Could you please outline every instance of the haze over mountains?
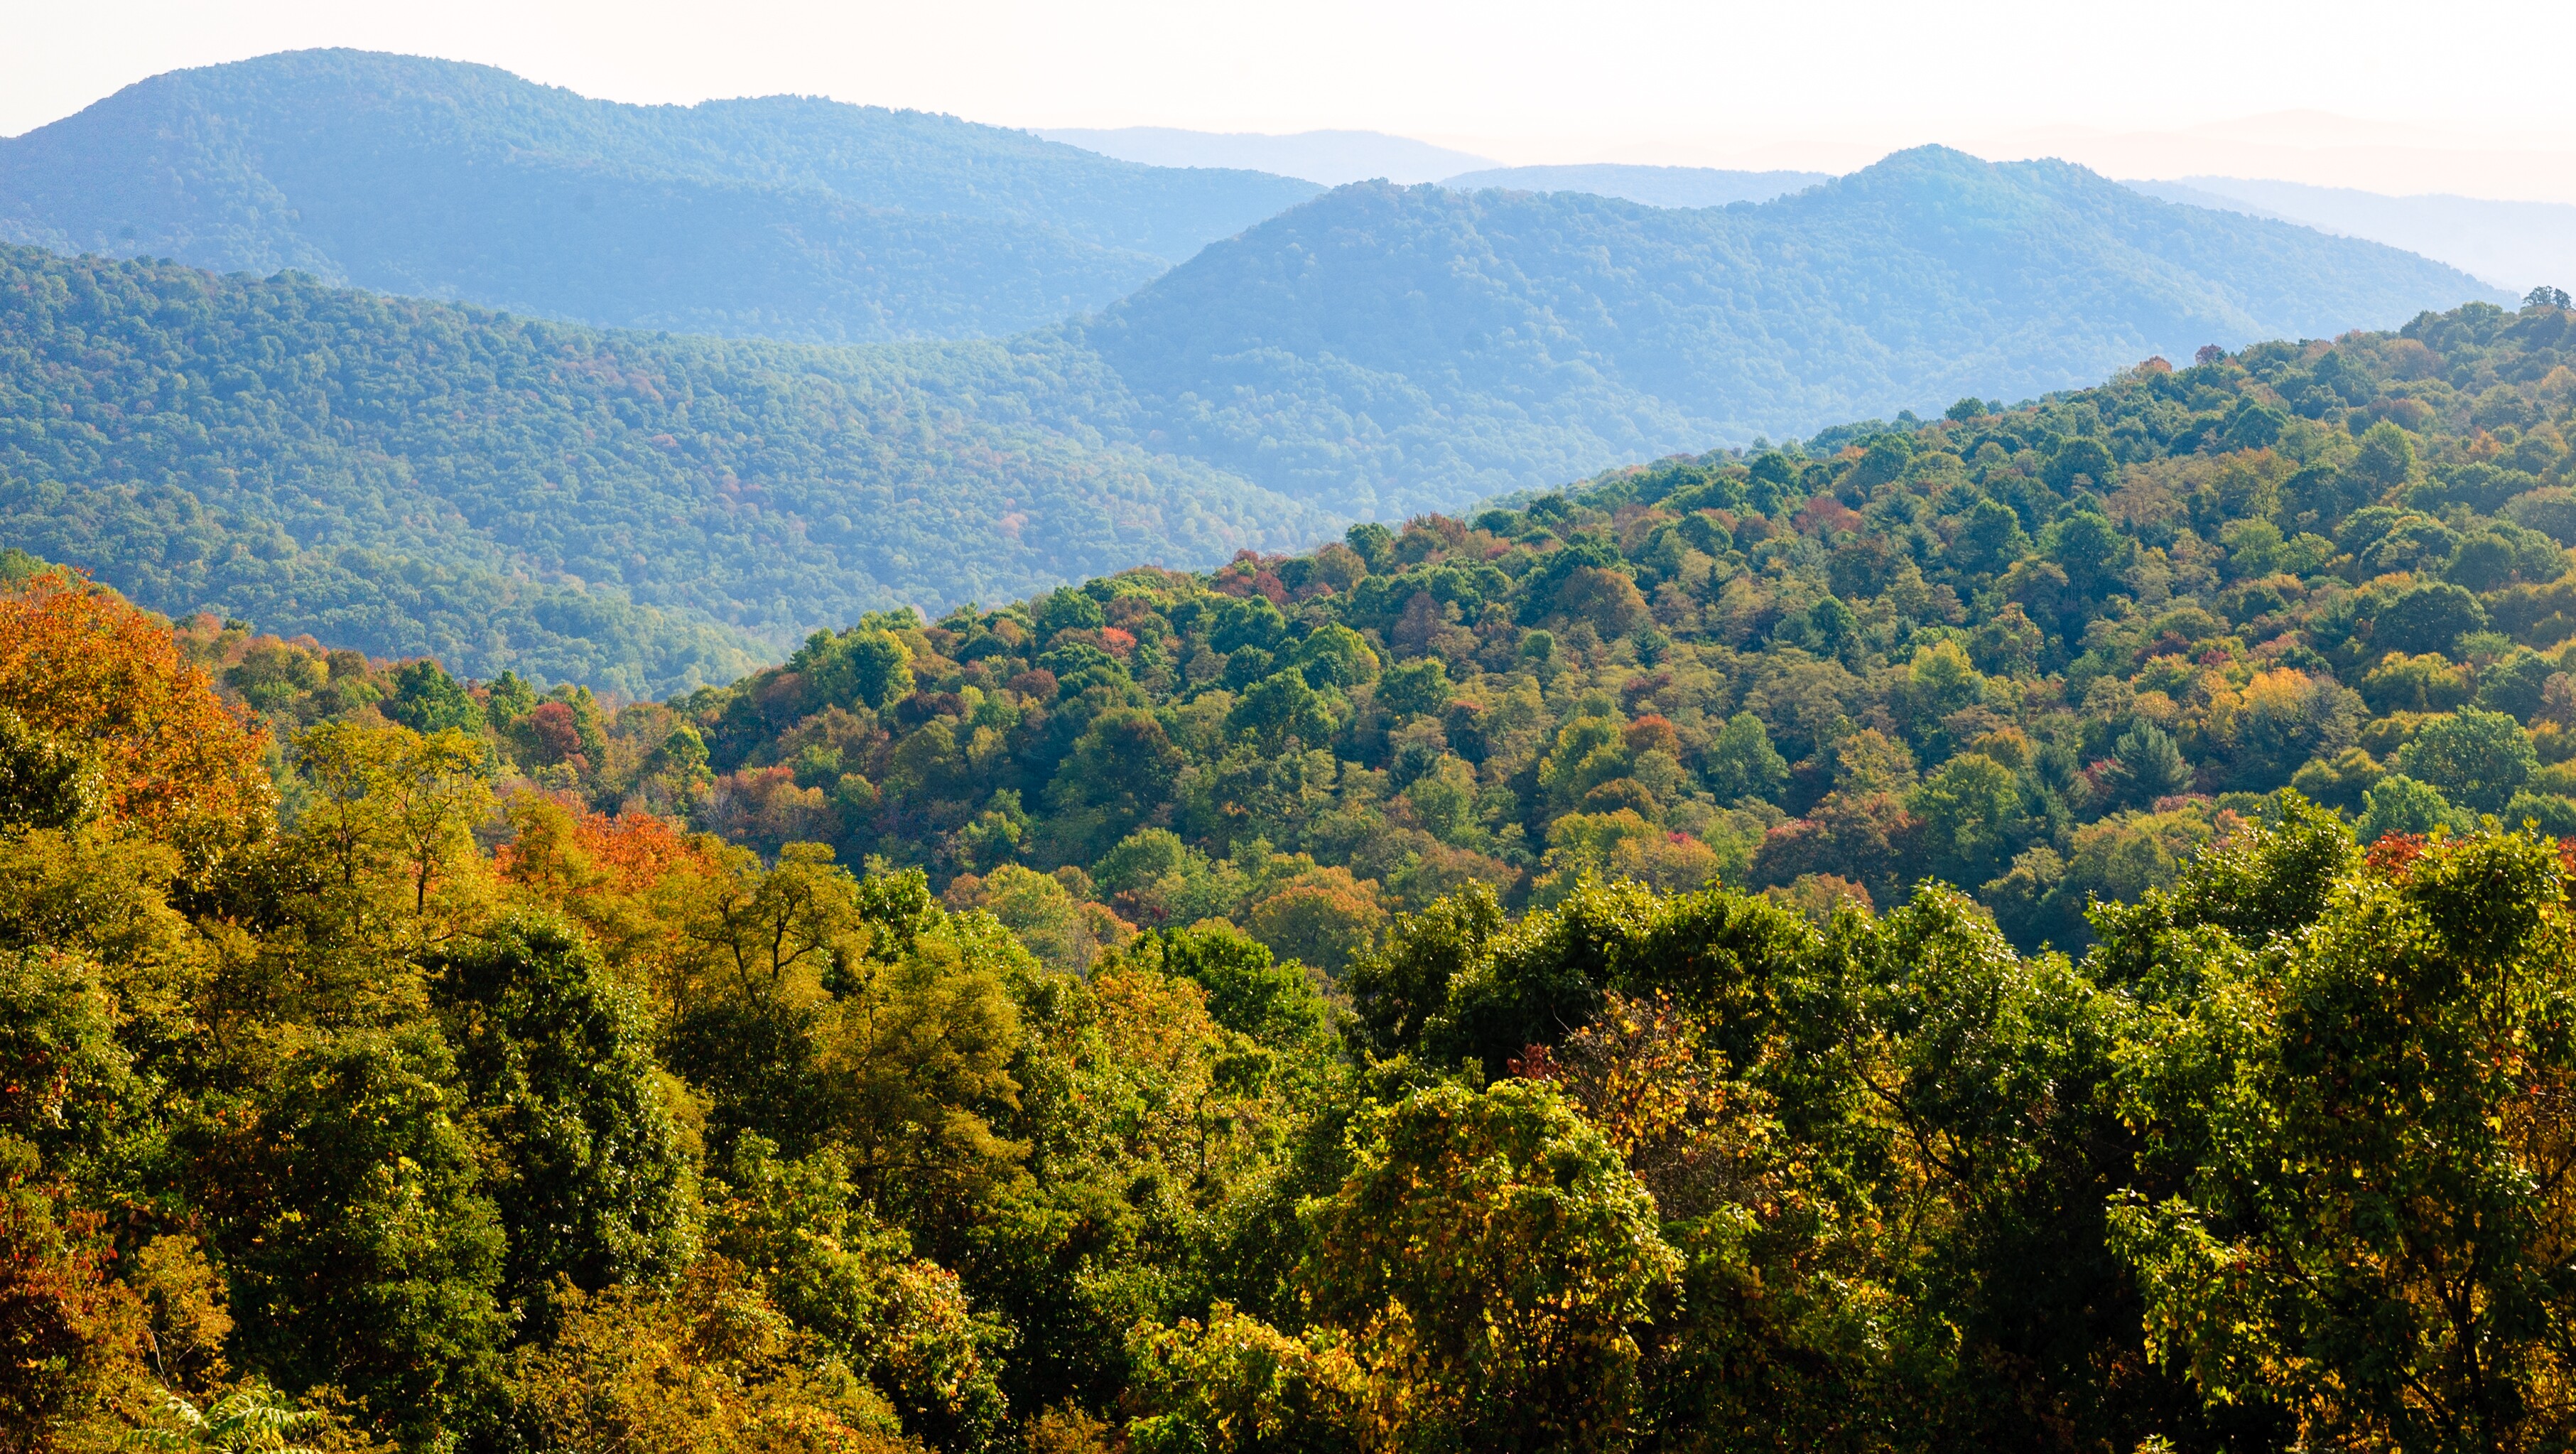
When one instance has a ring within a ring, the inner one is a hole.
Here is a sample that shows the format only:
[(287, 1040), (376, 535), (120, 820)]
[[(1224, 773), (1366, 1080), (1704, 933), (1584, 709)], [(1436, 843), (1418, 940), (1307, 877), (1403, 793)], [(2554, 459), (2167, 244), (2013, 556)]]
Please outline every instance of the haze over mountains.
[(2496, 200), (2444, 195), (2392, 196), (2354, 189), (2216, 176), (2194, 176), (2175, 181), (2130, 181), (2125, 186), (2175, 202), (2282, 219), (2336, 234), (2370, 239), (2442, 260), (2514, 293), (2576, 279), (2576, 204)]
[(1318, 130), (1285, 134), (1207, 132), (1165, 127), (1142, 126), (1119, 128), (1046, 128), (1037, 135), (1128, 161), (1163, 167), (1248, 169), (1293, 177), (1326, 186), (1377, 179), (1406, 183), (1437, 181), (1466, 170), (1498, 166), (1492, 158), (1387, 133), (1359, 130)]
[[(0, 213), (7, 235), (53, 249), (167, 256), (270, 280), (10, 251), (0, 267), (0, 532), (174, 613), (209, 607), (392, 655), (434, 651), (462, 670), (594, 681), (654, 694), (717, 678), (871, 608), (997, 602), (1144, 561), (1190, 566), (1311, 541), (1353, 519), (1463, 510), (1499, 492), (1552, 487), (1626, 461), (1801, 436), (1837, 422), (2091, 384), (2150, 355), (2387, 325), (2499, 292), (2426, 258), (2273, 220), (2158, 201), (2063, 163), (1988, 164), (1938, 147), (1904, 152), (1843, 179), (1612, 169), (1509, 169), (1487, 190), (1363, 183), (1331, 190), (1256, 172), (1155, 169), (964, 121), (788, 98), (672, 108), (619, 107), (448, 62), (319, 51), (159, 78), (0, 148)], [(827, 347), (620, 332), (380, 295), (390, 291), (637, 327), (826, 341), (944, 332), (1001, 335)], [(1556, 186), (1619, 181), (1747, 189), (1729, 205), (1675, 210)]]

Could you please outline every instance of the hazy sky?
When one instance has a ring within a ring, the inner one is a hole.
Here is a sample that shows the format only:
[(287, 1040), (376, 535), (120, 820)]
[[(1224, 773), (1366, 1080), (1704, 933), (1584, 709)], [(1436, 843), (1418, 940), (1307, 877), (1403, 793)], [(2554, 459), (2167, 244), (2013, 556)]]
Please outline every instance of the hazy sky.
[(2065, 153), (2129, 176), (2219, 170), (2333, 183), (2576, 200), (2576, 91), (2559, 80), (2576, 5), (2474, 0), (2278, 4), (2189, 0), (2122, 6), (2031, 0), (1766, 0), (1762, 3), (1321, 0), (1253, 5), (1213, 0), (916, 0), (557, 3), (175, 0), (0, 0), (0, 135), (26, 131), (155, 72), (305, 46), (346, 45), (481, 61), (592, 95), (647, 102), (795, 91), (1025, 126), (1163, 125), (1222, 130), (1380, 129), (1520, 162), (1609, 160), (1850, 168), (1898, 146), (1941, 140), (1992, 156)]

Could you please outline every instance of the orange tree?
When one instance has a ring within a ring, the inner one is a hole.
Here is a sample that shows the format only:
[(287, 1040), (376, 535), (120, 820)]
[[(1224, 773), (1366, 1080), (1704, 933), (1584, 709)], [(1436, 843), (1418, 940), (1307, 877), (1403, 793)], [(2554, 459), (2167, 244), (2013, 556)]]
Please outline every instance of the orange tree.
[(264, 762), (266, 741), (218, 700), (203, 670), (182, 661), (164, 623), (73, 573), (57, 570), (37, 574), (16, 591), (0, 595), (0, 710), (18, 718), (33, 734), (91, 758), (100, 775), (103, 812), (177, 848), (190, 870), (201, 872), (271, 831), (274, 796)]

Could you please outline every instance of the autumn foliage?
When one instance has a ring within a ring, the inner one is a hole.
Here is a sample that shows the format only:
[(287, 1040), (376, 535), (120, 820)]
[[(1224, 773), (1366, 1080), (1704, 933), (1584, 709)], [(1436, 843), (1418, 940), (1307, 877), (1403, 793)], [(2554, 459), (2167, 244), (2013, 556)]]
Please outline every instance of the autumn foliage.
[(38, 573), (19, 590), (0, 596), (0, 705), (37, 733), (90, 755), (101, 777), (107, 814), (173, 844), (201, 864), (263, 836), (271, 827), (274, 797), (263, 761), (264, 736), (222, 705), (203, 670), (180, 660), (168, 626), (71, 571)]

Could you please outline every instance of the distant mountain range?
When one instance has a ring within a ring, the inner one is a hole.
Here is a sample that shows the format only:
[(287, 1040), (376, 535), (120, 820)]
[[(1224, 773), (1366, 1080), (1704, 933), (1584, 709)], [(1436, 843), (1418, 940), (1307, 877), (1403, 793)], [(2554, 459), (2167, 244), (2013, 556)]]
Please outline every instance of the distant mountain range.
[(1405, 183), (1436, 181), (1464, 170), (1495, 167), (1493, 159), (1404, 137), (1366, 130), (1319, 130), (1288, 134), (1222, 133), (1149, 126), (1105, 129), (1043, 128), (1037, 135), (1127, 161), (1161, 167), (1246, 169), (1295, 177), (1326, 186), (1373, 179)]
[(1668, 208), (1699, 208), (1768, 200), (1830, 180), (1830, 174), (1795, 171), (1733, 171), (1708, 168), (1614, 164), (1496, 167), (1447, 177), (1442, 185), (1458, 190), (1503, 189), (1582, 192)]
[(2539, 285), (2576, 285), (2576, 204), (2502, 201), (2443, 195), (2398, 196), (2288, 182), (2196, 175), (2179, 181), (2131, 181), (2125, 185), (2166, 200), (2284, 220), (2335, 234), (2380, 242), (2445, 262), (2517, 295)]
[[(0, 541), (87, 568), (165, 612), (211, 608), (369, 648), (656, 694), (723, 677), (867, 609), (1001, 601), (1143, 561), (1190, 566), (1307, 543), (1351, 520), (1466, 508), (1497, 493), (1554, 486), (1629, 460), (1804, 436), (1830, 423), (2084, 386), (2152, 355), (2383, 325), (2499, 293), (2461, 272), (2391, 248), (2240, 213), (2166, 203), (2062, 163), (1993, 164), (1930, 147), (1769, 199), (1678, 210), (1553, 186), (1312, 185), (1252, 172), (1161, 170), (950, 119), (790, 99), (648, 109), (596, 103), (480, 68), (324, 51), (159, 78), (0, 148), (0, 218), (46, 248), (0, 252)], [(1007, 337), (822, 346), (662, 335), (641, 328), (834, 338), (1018, 328)], [(1782, 188), (1808, 179), (1620, 168), (1659, 186)], [(620, 332), (382, 294), (402, 291), (640, 325)], [(1043, 259), (1127, 294), (1044, 304)], [(894, 252), (851, 244), (857, 219), (952, 245)], [(264, 278), (58, 256), (70, 250), (176, 257)]]
[(480, 65), (328, 49), (171, 73), (133, 85), (67, 119), (0, 143), (0, 241), (118, 256), (164, 256), (217, 271), (299, 269), (326, 281), (607, 325), (832, 342), (1002, 335), (1112, 302), (1200, 248), (1317, 193), (1314, 184), (1246, 171), (1153, 168), (954, 118), (787, 96), (652, 108), (593, 100)]

